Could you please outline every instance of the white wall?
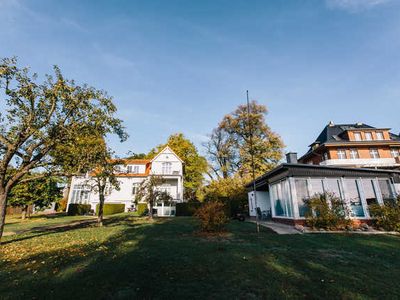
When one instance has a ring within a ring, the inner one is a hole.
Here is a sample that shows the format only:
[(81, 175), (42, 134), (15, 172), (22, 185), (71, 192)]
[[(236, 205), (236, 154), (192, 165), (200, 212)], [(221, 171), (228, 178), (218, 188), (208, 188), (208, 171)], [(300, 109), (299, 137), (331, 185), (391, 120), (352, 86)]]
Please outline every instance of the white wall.
[(181, 176), (183, 174), (182, 169), (182, 163), (179, 159), (170, 149), (167, 148), (157, 156), (155, 158), (152, 162), (151, 171), (152, 174), (162, 174), (162, 168), (163, 162), (170, 162), (171, 164), (171, 169), (172, 173), (171, 174), (175, 175), (175, 174), (174, 170), (178, 173), (176, 175), (180, 175)]
[[(269, 198), (269, 193), (264, 191), (256, 191), (256, 194), (257, 206), (260, 207), (261, 211), (266, 211), (270, 210), (271, 206), (270, 197)], [(253, 195), (253, 191), (249, 192), (248, 191), (249, 211), (249, 215), (252, 216), (256, 216), (256, 211), (255, 200)]]

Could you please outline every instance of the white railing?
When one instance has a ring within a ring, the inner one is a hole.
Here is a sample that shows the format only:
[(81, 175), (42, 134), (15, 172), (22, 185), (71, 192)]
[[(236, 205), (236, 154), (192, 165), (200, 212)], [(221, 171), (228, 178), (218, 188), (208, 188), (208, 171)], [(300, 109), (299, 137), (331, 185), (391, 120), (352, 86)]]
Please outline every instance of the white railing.
[(321, 162), (320, 165), (331, 166), (349, 166), (354, 165), (368, 167), (374, 167), (395, 166), (400, 166), (400, 163), (396, 162), (397, 161), (393, 158), (372, 158), (368, 159), (332, 159), (326, 160)]

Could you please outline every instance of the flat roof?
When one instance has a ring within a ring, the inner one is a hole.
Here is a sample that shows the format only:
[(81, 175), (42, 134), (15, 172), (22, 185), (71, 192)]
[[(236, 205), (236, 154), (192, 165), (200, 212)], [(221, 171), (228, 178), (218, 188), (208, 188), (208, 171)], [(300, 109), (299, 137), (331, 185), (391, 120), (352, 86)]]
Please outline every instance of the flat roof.
[[(394, 178), (395, 182), (400, 183), (400, 170), (368, 169), (370, 168), (356, 168), (344, 167), (328, 166), (294, 163), (283, 163), (261, 176), (255, 179), (256, 187), (277, 181), (284, 178), (293, 176), (302, 177), (377, 177)], [(249, 188), (253, 186), (253, 180), (245, 186)]]

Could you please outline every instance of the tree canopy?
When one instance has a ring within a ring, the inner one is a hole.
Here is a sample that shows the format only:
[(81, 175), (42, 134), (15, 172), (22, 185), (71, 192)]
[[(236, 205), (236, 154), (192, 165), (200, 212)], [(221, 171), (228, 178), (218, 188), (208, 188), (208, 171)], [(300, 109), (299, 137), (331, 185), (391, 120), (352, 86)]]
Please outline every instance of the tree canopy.
[[(55, 66), (53, 75), (46, 75), (44, 82), (39, 82), (38, 75), (30, 73), (29, 69), (18, 67), (16, 58), (5, 58), (0, 61), (0, 99), (5, 108), (1, 115), (0, 122), (0, 237), (1, 237), (4, 224), (7, 198), (12, 188), (25, 177), (31, 171), (39, 168), (50, 173), (60, 171), (60, 167), (51, 154), (61, 145), (70, 143), (72, 147), (79, 136), (86, 131), (103, 137), (109, 134), (117, 134), (121, 140), (125, 140), (127, 136), (123, 128), (121, 120), (115, 117), (116, 109), (111, 97), (105, 92), (86, 85), (77, 85), (74, 80), (68, 80), (62, 74), (60, 69)], [(9, 168), (15, 169), (12, 175), (8, 176)]]
[(251, 101), (249, 114), (246, 105), (240, 105), (231, 113), (226, 115), (218, 125), (212, 132), (209, 140), (205, 145), (213, 175), (218, 178), (226, 178), (234, 176), (236, 174), (244, 178), (248, 177), (251, 173), (251, 151), (254, 155), (255, 171), (257, 176), (262, 174), (271, 169), (279, 162), (283, 155), (283, 149), (284, 145), (279, 135), (272, 131), (266, 122), (265, 117), (267, 110), (266, 106), (259, 104), (255, 101)]

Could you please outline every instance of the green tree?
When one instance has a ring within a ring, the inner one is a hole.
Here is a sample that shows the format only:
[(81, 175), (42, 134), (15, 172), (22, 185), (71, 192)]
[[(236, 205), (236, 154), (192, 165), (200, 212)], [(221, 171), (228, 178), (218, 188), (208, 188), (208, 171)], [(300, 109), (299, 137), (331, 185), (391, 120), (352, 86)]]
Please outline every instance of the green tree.
[(242, 177), (249, 178), (252, 169), (251, 155), (252, 151), (254, 155), (255, 172), (257, 176), (262, 174), (276, 166), (280, 159), (282, 158), (284, 145), (280, 137), (270, 129), (266, 123), (265, 116), (267, 112), (266, 106), (259, 104), (255, 101), (251, 101), (250, 106), (250, 113), (248, 113), (247, 105), (240, 105), (231, 113), (225, 116), (211, 135), (206, 147), (211, 166), (218, 178), (221, 173), (223, 178), (237, 174)]
[[(62, 195), (61, 188), (57, 185), (61, 182), (60, 178), (50, 176), (48, 177), (25, 181), (21, 181), (12, 188), (10, 192), (9, 199), (9, 204), (13, 206), (18, 206), (22, 207), (22, 219), (24, 219), (27, 215), (29, 205), (33, 205), (40, 208), (46, 207), (53, 202), (56, 202), (61, 199)], [(34, 177), (38, 174), (30, 174), (25, 178)]]
[(86, 182), (91, 186), (91, 190), (99, 195), (99, 205), (98, 216), (97, 221), (99, 226), (103, 226), (103, 216), (105, 197), (106, 192), (110, 194), (113, 189), (118, 190), (120, 189), (120, 183), (116, 175), (119, 170), (119, 166), (124, 163), (122, 160), (112, 159), (112, 154), (111, 150), (107, 148), (105, 142), (102, 143), (103, 146), (98, 146), (95, 151), (92, 152), (96, 154), (93, 156), (95, 161), (94, 168), (90, 175), (90, 179)]
[[(27, 178), (27, 174), (38, 168), (45, 168), (51, 173), (59, 172), (60, 168), (55, 164), (51, 154), (56, 147), (79, 136), (83, 129), (88, 129), (102, 136), (111, 133), (117, 134), (123, 140), (127, 138), (122, 126), (122, 121), (115, 117), (116, 109), (111, 98), (103, 91), (85, 85), (79, 86), (72, 80), (65, 79), (58, 67), (54, 66), (54, 76), (47, 75), (43, 83), (38, 83), (38, 76), (30, 73), (28, 69), (18, 67), (16, 59), (5, 58), (0, 61), (0, 94), (1, 102), (5, 104), (5, 109), (0, 118), (0, 239), (3, 231), (8, 197), (12, 188), (22, 180), (32, 180), (36, 178)], [(10, 169), (13, 169), (12, 175), (8, 176)]]
[(143, 202), (147, 202), (149, 212), (149, 216), (152, 220), (153, 216), (153, 207), (158, 201), (163, 202), (168, 202), (172, 200), (172, 197), (166, 192), (159, 189), (159, 188), (166, 180), (160, 176), (155, 175), (151, 175), (143, 181), (139, 185), (135, 198), (135, 203)]
[(203, 185), (204, 175), (207, 170), (207, 163), (206, 159), (199, 154), (194, 144), (181, 133), (177, 133), (172, 135), (168, 138), (167, 143), (158, 146), (150, 151), (148, 155), (149, 158), (152, 158), (168, 145), (184, 162), (184, 177), (183, 175), (184, 183), (184, 198), (189, 200), (195, 198), (197, 189)]

